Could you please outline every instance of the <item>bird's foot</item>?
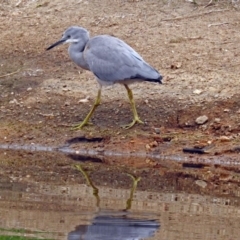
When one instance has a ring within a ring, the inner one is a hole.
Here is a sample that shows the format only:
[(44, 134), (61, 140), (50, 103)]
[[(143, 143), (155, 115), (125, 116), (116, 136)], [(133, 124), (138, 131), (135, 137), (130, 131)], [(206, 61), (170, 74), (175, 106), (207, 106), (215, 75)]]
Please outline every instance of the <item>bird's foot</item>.
[(84, 120), (84, 121), (79, 124), (76, 125), (71, 128), (73, 130), (79, 130), (83, 128), (85, 126), (89, 125), (93, 125), (93, 123), (89, 122)]
[(141, 179), (141, 177), (136, 177), (133, 175), (129, 173), (126, 173), (128, 176), (132, 178), (133, 182), (133, 184), (134, 186), (138, 184), (138, 183)]
[(122, 126), (124, 129), (129, 129), (133, 127), (136, 123), (143, 124), (145, 123), (138, 118), (134, 118), (132, 122), (129, 124)]

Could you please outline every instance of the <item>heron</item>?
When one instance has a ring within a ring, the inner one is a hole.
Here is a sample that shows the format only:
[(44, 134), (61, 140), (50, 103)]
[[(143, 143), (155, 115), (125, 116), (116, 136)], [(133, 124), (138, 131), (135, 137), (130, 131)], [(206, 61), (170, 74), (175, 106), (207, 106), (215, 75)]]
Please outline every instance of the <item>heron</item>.
[(116, 83), (122, 84), (126, 88), (133, 114), (133, 119), (131, 123), (123, 127), (127, 129), (132, 127), (137, 123), (142, 124), (144, 123), (140, 118), (137, 112), (132, 91), (128, 85), (135, 82), (147, 81), (150, 82), (156, 82), (162, 84), (162, 77), (160, 73), (143, 59), (135, 50), (122, 40), (113, 36), (107, 35), (101, 35), (90, 37), (89, 33), (85, 28), (77, 26), (72, 26), (67, 29), (64, 32), (61, 39), (50, 46), (45, 50), (49, 50), (61, 44), (68, 43), (70, 44), (68, 51), (70, 57), (73, 62), (83, 69), (90, 71), (94, 74), (99, 85), (97, 96), (95, 101), (89, 113), (81, 123), (75, 126), (75, 129), (80, 129), (89, 123), (89, 120), (100, 103), (102, 86), (112, 85)]
[(75, 228), (75, 230), (68, 233), (67, 240), (78, 240), (82, 239), (87, 240), (97, 239), (112, 240), (126, 240), (135, 239), (133, 240), (147, 239), (154, 236), (156, 232), (160, 228), (160, 224), (156, 217), (152, 218), (153, 219), (149, 218), (152, 214), (145, 218), (140, 216), (136, 217), (131, 216), (131, 208), (137, 186), (141, 178), (128, 173), (127, 174), (132, 180), (132, 186), (130, 191), (130, 195), (126, 203), (126, 207), (122, 210), (110, 210), (102, 209), (100, 203), (101, 199), (99, 195), (99, 188), (95, 186), (95, 185), (89, 175), (86, 171), (81, 165), (78, 164), (74, 167), (80, 172), (81, 172), (87, 183), (92, 189), (92, 193), (96, 200), (96, 208), (91, 215), (91, 219), (88, 219), (88, 224), (83, 224), (83, 222)]

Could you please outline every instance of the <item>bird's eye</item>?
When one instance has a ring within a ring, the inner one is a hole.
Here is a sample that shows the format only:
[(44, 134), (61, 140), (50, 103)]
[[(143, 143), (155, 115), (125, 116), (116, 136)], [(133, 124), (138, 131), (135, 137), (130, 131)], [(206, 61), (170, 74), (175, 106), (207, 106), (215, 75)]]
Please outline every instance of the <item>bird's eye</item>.
[(68, 40), (70, 38), (72, 37), (69, 35), (67, 35)]

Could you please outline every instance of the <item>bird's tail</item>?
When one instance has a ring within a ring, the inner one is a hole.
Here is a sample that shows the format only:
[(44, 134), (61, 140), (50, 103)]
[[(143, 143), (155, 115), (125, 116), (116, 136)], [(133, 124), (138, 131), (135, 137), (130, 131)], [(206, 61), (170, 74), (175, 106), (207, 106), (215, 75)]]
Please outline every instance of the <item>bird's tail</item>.
[(155, 69), (145, 62), (141, 61), (139, 65), (140, 66), (137, 66), (132, 77), (129, 79), (137, 79), (145, 81), (153, 82), (157, 82), (161, 84), (162, 84), (162, 77), (160, 73)]
[(151, 78), (143, 79), (146, 81), (152, 82), (156, 82), (160, 84), (162, 84), (162, 77), (159, 73), (159, 76), (156, 78)]
[(160, 73), (154, 68), (148, 64), (146, 63), (144, 63), (141, 69), (142, 70), (140, 74), (138, 75), (141, 75), (141, 79), (142, 79), (146, 81), (153, 82), (157, 82), (161, 84), (162, 84), (162, 77)]

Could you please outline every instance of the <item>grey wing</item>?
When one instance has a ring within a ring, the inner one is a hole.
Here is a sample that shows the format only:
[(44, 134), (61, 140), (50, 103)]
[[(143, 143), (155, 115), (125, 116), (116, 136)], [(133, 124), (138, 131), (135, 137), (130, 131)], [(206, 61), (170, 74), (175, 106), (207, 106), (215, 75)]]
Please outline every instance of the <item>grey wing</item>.
[(142, 57), (128, 45), (119, 39), (109, 36), (102, 35), (94, 38), (90, 40), (89, 45), (85, 53), (85, 58), (88, 64), (90, 69), (100, 80), (108, 82), (108, 84), (118, 82), (123, 80), (136, 79), (154, 79), (160, 76), (158, 72), (148, 64), (144, 61)]

